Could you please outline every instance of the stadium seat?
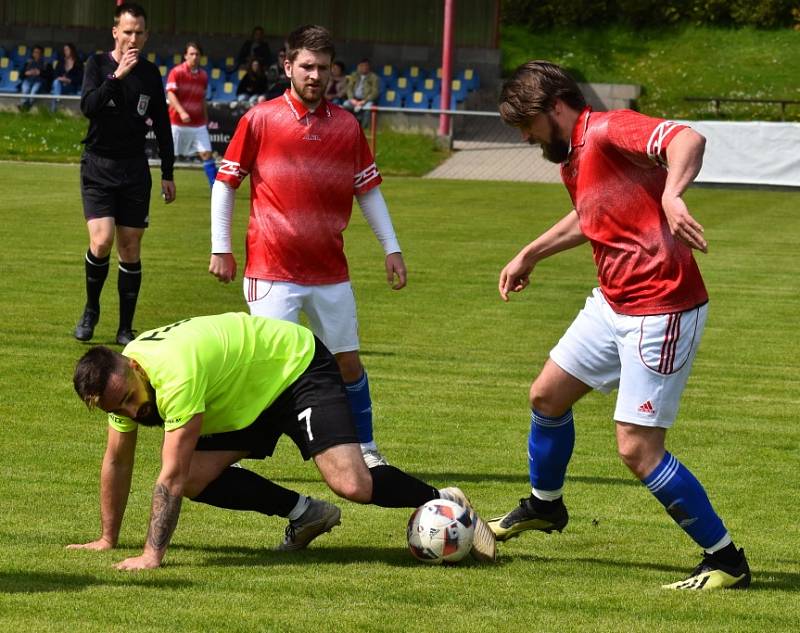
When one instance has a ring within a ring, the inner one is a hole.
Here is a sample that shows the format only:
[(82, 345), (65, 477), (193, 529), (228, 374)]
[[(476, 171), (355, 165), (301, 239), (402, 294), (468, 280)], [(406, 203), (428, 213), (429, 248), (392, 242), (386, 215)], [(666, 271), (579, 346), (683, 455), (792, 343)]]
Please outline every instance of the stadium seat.
[(398, 94), (400, 98), (408, 99), (410, 95), (414, 90), (413, 84), (410, 81), (408, 77), (402, 76), (398, 76), (394, 85), (394, 89)]
[(478, 74), (474, 69), (470, 68), (466, 68), (459, 73), (459, 77), (465, 85), (468, 91), (476, 90), (480, 88), (480, 82)]
[(385, 86), (389, 87), (394, 85), (398, 76), (398, 72), (396, 67), (390, 64), (385, 64), (380, 67), (378, 74), (379, 78), (383, 81)]
[(0, 56), (0, 72), (5, 72), (9, 69), (14, 67), (11, 59), (6, 56)]
[(181, 53), (175, 53), (169, 58), (170, 62), (169, 64), (171, 68), (180, 64), (184, 61), (183, 58), (183, 54)]
[(413, 86), (415, 90), (419, 89), (423, 81), (427, 75), (426, 71), (420, 67), (415, 65), (411, 65), (407, 70), (405, 74), (409, 79)]
[(19, 91), (20, 85), (20, 75), (18, 70), (9, 67), (0, 71), (0, 92), (10, 92), (15, 93)]
[(237, 93), (238, 81), (234, 80), (220, 80), (214, 83), (214, 100), (225, 102), (229, 102), (237, 100)]
[(405, 107), (412, 109), (429, 109), (429, 98), (421, 91), (415, 91), (408, 96), (405, 100)]
[(224, 70), (220, 68), (216, 67), (212, 67), (208, 72), (209, 78), (209, 83), (214, 81), (218, 81), (224, 78)]
[(146, 59), (157, 66), (161, 66), (164, 63), (160, 56), (155, 53), (151, 51), (146, 53), (145, 58)]
[(29, 47), (24, 44), (20, 44), (15, 47), (12, 52), (11, 57), (12, 63), (17, 69), (22, 68), (29, 56)]
[(378, 103), (379, 106), (390, 107), (402, 107), (403, 99), (397, 91), (393, 89), (389, 89), (382, 92), (379, 98)]
[(467, 95), (467, 91), (466, 87), (463, 82), (459, 79), (453, 79), (451, 82), (451, 94), (459, 103), (465, 100)]
[[(433, 96), (431, 100), (431, 109), (437, 110), (441, 109), (441, 94), (439, 93)], [(450, 107), (445, 109), (456, 110), (457, 104), (456, 97), (451, 94), (450, 103)]]

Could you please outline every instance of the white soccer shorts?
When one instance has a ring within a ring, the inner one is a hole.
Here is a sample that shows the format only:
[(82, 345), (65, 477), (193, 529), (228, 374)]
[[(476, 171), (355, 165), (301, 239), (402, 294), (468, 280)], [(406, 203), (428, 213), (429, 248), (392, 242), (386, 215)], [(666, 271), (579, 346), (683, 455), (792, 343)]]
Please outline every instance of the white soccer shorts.
[(599, 288), (595, 288), (583, 308), (550, 354), (551, 359), (565, 371), (596, 390), (607, 393), (618, 387), (614, 420), (643, 426), (670, 428), (676, 419), (681, 396), (687, 382), (702, 335), (707, 317), (708, 304), (679, 313), (642, 316), (628, 316), (615, 313), (607, 303)]
[(208, 131), (205, 125), (199, 126), (183, 126), (174, 124), (171, 126), (174, 148), (174, 152), (176, 156), (193, 156), (201, 152), (212, 152), (212, 147)]
[(333, 354), (359, 350), (358, 326), (354, 294), (350, 281), (334, 284), (309, 286), (292, 283), (244, 277), (243, 284), (244, 294), (251, 314), (299, 323), (301, 311), (306, 315), (311, 329)]

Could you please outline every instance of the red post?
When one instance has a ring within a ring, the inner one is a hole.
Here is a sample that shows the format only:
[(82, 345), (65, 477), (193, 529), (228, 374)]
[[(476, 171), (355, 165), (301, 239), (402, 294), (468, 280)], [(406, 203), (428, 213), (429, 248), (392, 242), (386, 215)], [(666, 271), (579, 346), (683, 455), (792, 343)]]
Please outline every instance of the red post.
[[(440, 98), (440, 107), (445, 110), (450, 109), (452, 62), (452, 51), (455, 5), (455, 0), (444, 0), (444, 19), (443, 38), (442, 61), (442, 78)], [(450, 132), (450, 116), (446, 114), (440, 114), (438, 134), (441, 137), (449, 136)]]
[(371, 108), (370, 137), (371, 135), (371, 150), (374, 158), (376, 153), (377, 122), (377, 110), (374, 105)]

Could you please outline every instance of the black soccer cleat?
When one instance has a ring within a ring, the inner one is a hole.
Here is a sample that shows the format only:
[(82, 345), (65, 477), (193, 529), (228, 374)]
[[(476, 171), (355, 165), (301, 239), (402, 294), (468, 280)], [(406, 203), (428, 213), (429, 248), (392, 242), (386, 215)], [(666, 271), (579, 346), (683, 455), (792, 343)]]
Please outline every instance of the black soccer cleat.
[(117, 331), (116, 339), (116, 343), (119, 345), (125, 346), (136, 338), (136, 334), (135, 331), (127, 328), (122, 328)]
[(704, 553), (702, 560), (686, 579), (662, 586), (665, 589), (700, 591), (722, 589), (743, 589), (749, 587), (751, 580), (751, 572), (743, 549), (739, 549), (740, 559), (738, 564), (734, 566), (726, 565), (716, 560), (713, 555)]
[(86, 307), (75, 329), (74, 334), (75, 338), (80, 341), (89, 341), (93, 336), (95, 327), (99, 320), (99, 310), (96, 311)]
[(504, 541), (517, 536), (526, 530), (537, 530), (549, 533), (553, 531), (561, 532), (568, 522), (569, 517), (566, 507), (562, 502), (557, 505), (555, 510), (549, 513), (541, 513), (534, 509), (528, 498), (521, 498), (518, 507), (504, 515), (488, 520), (488, 524), (498, 541)]

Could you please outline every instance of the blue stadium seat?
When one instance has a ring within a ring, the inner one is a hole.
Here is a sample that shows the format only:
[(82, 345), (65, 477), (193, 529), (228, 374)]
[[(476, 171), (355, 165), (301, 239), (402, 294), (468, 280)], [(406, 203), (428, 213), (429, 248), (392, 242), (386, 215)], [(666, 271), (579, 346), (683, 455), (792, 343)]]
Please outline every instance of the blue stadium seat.
[(399, 74), (397, 68), (391, 64), (384, 64), (379, 68), (377, 73), (379, 77), (384, 83), (388, 87), (393, 86)]
[(410, 94), (414, 91), (414, 87), (412, 83), (408, 77), (402, 76), (398, 76), (394, 84), (394, 89), (402, 99), (403, 98), (407, 99)]
[(425, 92), (434, 93), (439, 93), (441, 86), (441, 79), (433, 77), (428, 77), (423, 80), (422, 84), (417, 88)]
[(405, 107), (412, 109), (429, 109), (430, 105), (430, 99), (421, 91), (413, 91), (405, 100)]
[(465, 85), (468, 91), (472, 91), (480, 88), (480, 82), (478, 74), (473, 68), (466, 68), (459, 73), (458, 76)]
[(227, 80), (223, 78), (214, 82), (213, 94), (216, 101), (229, 102), (237, 100), (238, 79), (231, 79)]
[(451, 94), (459, 103), (465, 100), (467, 95), (467, 89), (465, 85), (461, 79), (451, 79)]
[(444, 109), (455, 110), (457, 106), (457, 102), (455, 96), (451, 94), (450, 104), (450, 108), (441, 108), (441, 93), (434, 95), (431, 100), (431, 109), (437, 110), (440, 109)]
[(406, 71), (405, 75), (410, 81), (412, 85), (415, 90), (419, 90), (423, 81), (427, 76), (427, 71), (416, 65), (412, 65)]
[(14, 48), (11, 52), (11, 57), (12, 63), (16, 68), (21, 69), (24, 65), (30, 55), (29, 48), (26, 44), (21, 44), (14, 47)]
[(157, 66), (160, 66), (164, 64), (164, 62), (161, 57), (154, 52), (150, 51), (145, 54), (145, 59), (146, 59)]
[(382, 92), (379, 98), (378, 103), (379, 106), (392, 107), (402, 107), (403, 98), (395, 89), (389, 89)]
[(0, 70), (0, 92), (10, 92), (14, 93), (19, 92), (20, 84), (20, 71), (10, 67)]

